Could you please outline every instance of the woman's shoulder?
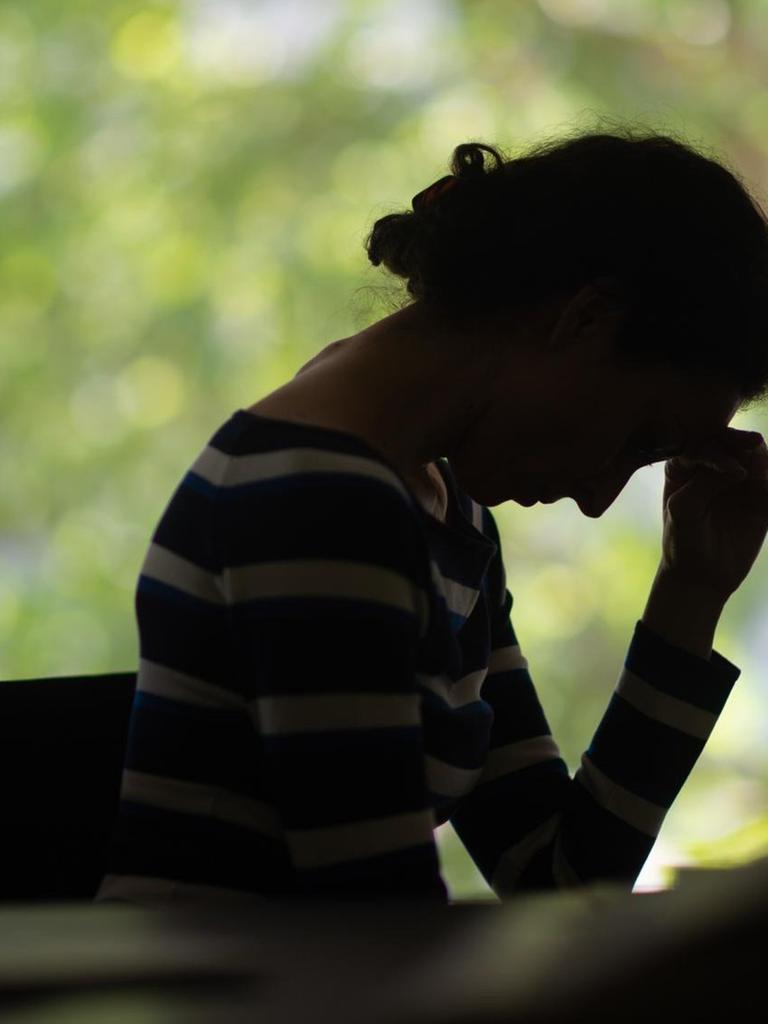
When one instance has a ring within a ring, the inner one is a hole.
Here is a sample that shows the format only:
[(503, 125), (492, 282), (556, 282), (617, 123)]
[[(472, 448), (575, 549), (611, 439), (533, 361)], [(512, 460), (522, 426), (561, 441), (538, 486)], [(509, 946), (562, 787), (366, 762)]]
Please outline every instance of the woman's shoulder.
[[(310, 408), (293, 394), (276, 392), (241, 411), (259, 421), (267, 421), (275, 432), (283, 425), (290, 432), (291, 426), (299, 426), (316, 432), (332, 446), (338, 447), (341, 440), (350, 440), (358, 447), (362, 447), (371, 454), (391, 472), (393, 468), (382, 458), (381, 453), (375, 452), (366, 441), (347, 430), (332, 409)], [(448, 494), (444, 480), (436, 464), (432, 463), (424, 468), (423, 475), (417, 479), (404, 476), (400, 472), (392, 474), (404, 482), (412, 495), (429, 514), (444, 522), (447, 514)]]
[[(386, 460), (363, 439), (330, 425), (332, 421), (314, 422), (310, 417), (294, 418), (286, 409), (285, 418), (278, 416), (276, 407), (270, 407), (270, 415), (262, 414), (259, 404), (236, 410), (212, 435), (191, 468), (193, 474), (202, 475), (224, 493), (236, 497), (243, 493), (242, 487), (258, 485), (264, 498), (281, 492), (298, 496), (300, 484), (315, 495), (329, 491), (330, 497), (338, 491), (329, 485), (337, 475), (341, 489), (348, 498), (359, 492), (361, 502), (371, 501), (371, 484), (378, 489), (384, 484), (389, 491), (397, 491), (403, 505), (412, 506), (415, 498), (410, 486)], [(318, 491), (318, 474), (323, 478)]]

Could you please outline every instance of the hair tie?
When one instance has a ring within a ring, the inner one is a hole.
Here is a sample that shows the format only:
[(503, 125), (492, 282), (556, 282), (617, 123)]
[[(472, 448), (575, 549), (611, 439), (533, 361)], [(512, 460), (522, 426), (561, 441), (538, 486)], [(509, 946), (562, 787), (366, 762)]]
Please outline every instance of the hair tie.
[(443, 193), (448, 190), (456, 184), (458, 179), (453, 175), (449, 175), (440, 179), (413, 197), (412, 202), (413, 211), (417, 211), (430, 204)]

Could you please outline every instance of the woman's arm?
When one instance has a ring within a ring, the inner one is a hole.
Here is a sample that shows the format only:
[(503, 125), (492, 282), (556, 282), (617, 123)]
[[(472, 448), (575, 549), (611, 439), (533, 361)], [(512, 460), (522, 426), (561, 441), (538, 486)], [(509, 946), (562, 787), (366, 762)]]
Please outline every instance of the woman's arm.
[(495, 717), (487, 763), (475, 789), (462, 800), (450, 820), (492, 889), (502, 898), (529, 889), (554, 889), (605, 881), (632, 887), (655, 841), (666, 814), (698, 758), (741, 671), (714, 650), (708, 661), (659, 636), (643, 622), (638, 620), (614, 694), (575, 775), (572, 779), (552, 737), (510, 617), (512, 600), (500, 556), (495, 573), (497, 604), (492, 629), (492, 654), (481, 696), (494, 707)]

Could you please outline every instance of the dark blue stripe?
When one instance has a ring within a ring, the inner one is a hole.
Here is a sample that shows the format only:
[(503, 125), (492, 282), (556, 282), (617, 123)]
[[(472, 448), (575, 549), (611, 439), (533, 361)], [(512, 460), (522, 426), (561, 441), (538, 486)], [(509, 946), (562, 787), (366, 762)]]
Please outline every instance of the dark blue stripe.
[(563, 851), (565, 858), (579, 876), (587, 882), (602, 880), (634, 884), (656, 840), (641, 832), (598, 805), (580, 783), (574, 781), (569, 792), (561, 824)]
[(497, 747), (528, 738), (552, 733), (527, 668), (519, 668), (496, 673), (486, 678), (481, 689), (482, 696), (494, 709), (495, 716), (491, 736), (491, 748)]
[(493, 721), (493, 710), (485, 700), (474, 701), (461, 707), (453, 708), (442, 698), (430, 690), (423, 688), (422, 715), (425, 738), (429, 737), (427, 754), (456, 767), (469, 770), (479, 768), (485, 763), (490, 732)]
[(357, 436), (327, 428), (257, 416), (244, 410), (237, 410), (226, 423), (219, 427), (208, 442), (210, 446), (230, 455), (242, 455), (262, 453), (273, 453), (297, 447), (316, 448), (326, 451), (330, 449), (355, 455), (364, 455), (389, 466), (388, 460)]
[(134, 707), (140, 707), (149, 711), (154, 711), (183, 720), (187, 723), (194, 722), (218, 729), (226, 726), (231, 729), (247, 727), (249, 734), (253, 734), (253, 727), (247, 716), (247, 709), (238, 710), (233, 708), (194, 704), (181, 699), (175, 699), (138, 689), (134, 698)]
[(125, 767), (130, 770), (206, 785), (215, 785), (247, 798), (267, 799), (266, 781), (261, 766), (261, 742), (246, 715), (212, 708), (199, 709), (189, 705), (137, 692), (131, 713), (125, 757)]
[(368, 622), (381, 635), (384, 630), (412, 633), (419, 628), (419, 620), (416, 612), (382, 601), (378, 603), (375, 599), (319, 594), (299, 594), (297, 595), (256, 597), (232, 602), (229, 606), (234, 621), (253, 623), (264, 620), (271, 624), (273, 620), (283, 617), (294, 617), (300, 627), (302, 618), (306, 620), (321, 618), (331, 627), (348, 629), (350, 622)]
[(139, 627), (141, 657), (211, 683), (236, 690), (247, 667), (244, 662), (235, 660), (240, 653), (233, 644), (229, 627), (226, 607), (200, 603), (186, 603), (166, 599), (170, 588), (158, 587), (138, 587), (135, 600), (135, 606)]
[(371, 564), (397, 572), (426, 591), (431, 585), (427, 541), (421, 520), (405, 498), (388, 484), (354, 474), (298, 474), (268, 480), (253, 487), (227, 489), (218, 499), (217, 517), (220, 553), (223, 566), (234, 566), (318, 558)]
[(137, 593), (146, 593), (164, 600), (207, 614), (215, 614), (222, 615), (226, 610), (226, 606), (191, 594), (184, 590), (142, 573), (139, 577), (137, 585)]
[(453, 827), (472, 854), (473, 859), (489, 885), (501, 854), (562, 807), (568, 790), (572, 783), (565, 764), (561, 759), (554, 759), (518, 771), (481, 785), (460, 800), (451, 817)]
[(631, 792), (665, 808), (670, 807), (704, 746), (703, 741), (650, 718), (638, 711), (615, 692), (586, 752), (597, 767), (614, 781)]
[(448, 612), (448, 614), (452, 632), (457, 633), (467, 621), (465, 616), (452, 612)]
[(430, 796), (435, 810), (436, 824), (440, 826), (449, 820), (452, 812), (457, 804), (457, 798), (440, 794), (436, 794), (430, 791)]
[(554, 844), (554, 839), (537, 851), (528, 863), (514, 884), (514, 893), (524, 893), (548, 891), (558, 888), (554, 878), (552, 863)]
[(264, 736), (265, 761), (270, 790), (285, 827), (299, 829), (340, 824), (419, 811), (429, 806), (424, 777), (424, 754), (421, 730), (417, 727), (389, 729), (370, 729), (348, 732), (300, 733), (278, 737)]
[(210, 496), (201, 494), (189, 486), (189, 478), (195, 475), (188, 473), (174, 494), (156, 528), (152, 538), (153, 542), (194, 564), (207, 572), (217, 573), (221, 570), (215, 546), (214, 531), (212, 527), (212, 517), (213, 503)]
[(321, 898), (331, 894), (333, 898), (380, 899), (386, 897), (433, 900), (444, 903), (448, 901), (448, 892), (441, 875), (438, 854), (434, 842), (357, 860), (301, 871), (299, 884), (302, 892)]
[(182, 479), (181, 486), (187, 493), (187, 501), (191, 504), (193, 496), (201, 496), (205, 498), (209, 504), (213, 500), (217, 500), (222, 490), (221, 486), (211, 482), (191, 469), (186, 472)]
[(112, 843), (108, 851), (105, 873), (159, 877), (193, 884), (222, 886), (252, 892), (295, 892), (294, 871), (281, 843), (245, 828), (206, 817), (178, 813), (121, 800), (113, 834)]
[(342, 610), (338, 602), (309, 601), (305, 604), (295, 602), (281, 605), (282, 615), (274, 609), (271, 615), (248, 617), (241, 615), (232, 630), (232, 640), (239, 648), (250, 673), (250, 694), (254, 696), (286, 695), (305, 693), (372, 693), (395, 694), (415, 693), (414, 667), (418, 659), (417, 621), (404, 613), (386, 611), (379, 605), (366, 606), (345, 602)]

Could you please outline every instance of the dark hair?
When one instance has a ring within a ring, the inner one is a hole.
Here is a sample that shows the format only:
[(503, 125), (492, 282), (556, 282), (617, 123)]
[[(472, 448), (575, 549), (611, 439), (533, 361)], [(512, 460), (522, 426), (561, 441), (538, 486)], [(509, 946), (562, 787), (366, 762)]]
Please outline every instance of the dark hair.
[[(722, 374), (737, 387), (745, 409), (768, 396), (768, 220), (734, 170), (666, 133), (626, 126), (610, 133), (583, 133), (539, 144), (515, 159), (482, 142), (457, 145), (450, 165), (457, 184), (417, 210), (393, 213), (376, 221), (365, 243), (370, 262), (406, 279), (409, 298), (448, 315), (466, 316), (535, 306), (600, 279), (609, 281), (624, 312), (616, 339), (617, 360), (629, 366), (667, 365), (693, 373)], [(490, 154), (495, 164), (487, 170), (484, 154)]]

